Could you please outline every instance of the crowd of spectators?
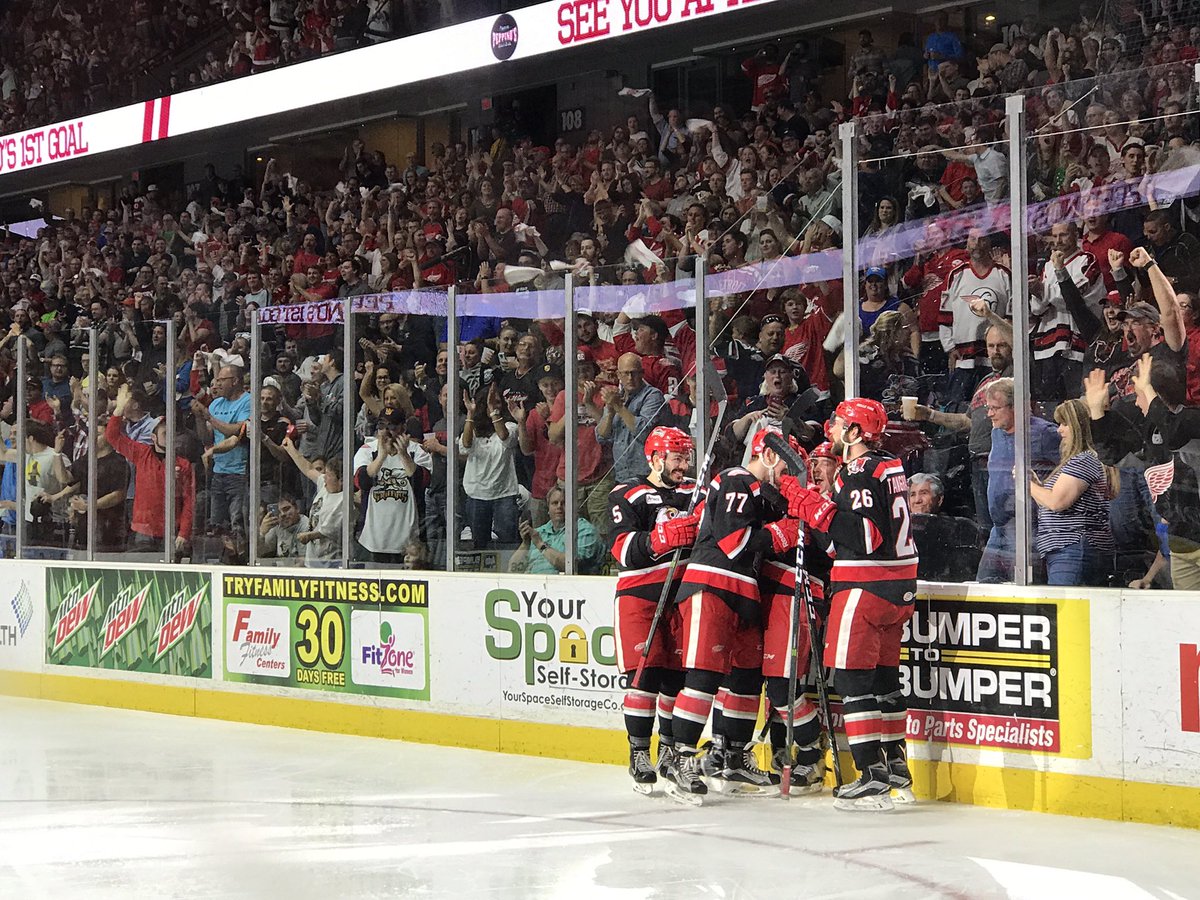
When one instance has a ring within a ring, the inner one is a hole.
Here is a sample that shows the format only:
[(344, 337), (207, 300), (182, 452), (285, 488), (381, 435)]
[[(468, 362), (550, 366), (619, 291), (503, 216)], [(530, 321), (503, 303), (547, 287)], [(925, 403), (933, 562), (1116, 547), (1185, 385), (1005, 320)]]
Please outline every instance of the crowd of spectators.
[[(58, 0), (53, 4), (18, 2), (7, 4), (0, 18), (0, 133), (6, 134), (136, 101), (214, 83), (439, 26), (468, 13), (457, 1), (401, 3), (396, 0), (185, 0), (171, 5), (139, 0), (131, 4)], [(196, 48), (209, 47), (201, 59)]]
[[(1157, 532), (1192, 541), (1187, 512), (1172, 527), (1159, 500), (1182, 501), (1141, 471), (1171, 461), (1170, 446), (1135, 467), (1126, 459), (1148, 441), (1148, 415), (1171, 416), (1200, 395), (1191, 309), (1198, 277), (1196, 190), (1106, 207), (1102, 188), (1194, 166), (1197, 98), (1188, 70), (1200, 37), (1175, 4), (1159, 2), (1128, 22), (1082, 18), (1065, 31), (1023, 19), (973, 47), (940, 16), (923, 34), (881, 49), (867, 30), (848, 60), (849, 90), (830, 97), (806, 41), (780, 55), (772, 46), (742, 63), (752, 93), (749, 108), (665, 109), (649, 91), (627, 87), (628, 116), (608, 127), (543, 147), (501, 123), (488, 147), (432, 144), (425, 159), (390, 160), (356, 140), (322, 182), (297, 180), (271, 160), (260, 184), (214, 171), (186, 198), (135, 184), (117, 208), (68, 210), (36, 239), (7, 241), (0, 304), (10, 330), (0, 346), (12, 419), (15, 338), (28, 350), (28, 418), (26, 496), (32, 542), (57, 552), (80, 543), (81, 492), (88, 490), (86, 400), (94, 389), (106, 424), (104, 502), (106, 549), (163, 543), (161, 418), (168, 377), (178, 392), (177, 549), (182, 557), (242, 561), (253, 532), (263, 557), (326, 566), (341, 557), (399, 566), (444, 567), (448, 527), (482, 564), (543, 571), (564, 569), (565, 489), (575, 491), (580, 570), (603, 571), (609, 489), (646, 474), (640, 443), (654, 423), (685, 425), (715, 409), (695, 396), (696, 359), (714, 358), (732, 409), (718, 436), (719, 463), (739, 461), (754, 430), (771, 422), (813, 448), (850, 363), (840, 353), (846, 328), (859, 330), (861, 393), (884, 400), (893, 414), (887, 444), (902, 455), (927, 513), (978, 523), (920, 521), (917, 534), (954, 536), (929, 548), (965, 547), (981, 559), (977, 573), (962, 573), (962, 557), (929, 570), (996, 581), (1012, 577), (1014, 505), (1025, 495), (1013, 482), (1012, 281), (1031, 278), (1036, 426), (1033, 499), (1047, 512), (1037, 546), (1055, 577), (1095, 581), (1127, 566), (1131, 578), (1164, 578), (1173, 547), (1147, 543)], [(511, 314), (461, 317), (459, 346), (445, 346), (445, 317), (400, 310), (357, 317), (354, 371), (343, 371), (342, 330), (326, 324), (263, 327), (263, 385), (249, 385), (249, 310), (395, 291), (440, 291), (455, 283), (463, 295), (512, 294)], [(1030, 203), (1084, 198), (1029, 238), (1030, 273), (1012, 273), (1002, 95), (1028, 90)], [(567, 271), (617, 297), (610, 309), (580, 309), (570, 324), (521, 306), (520, 293), (561, 289)], [(860, 235), (844, 234), (835, 132), (850, 117), (860, 121)], [(710, 274), (709, 348), (696, 348), (693, 315), (664, 287), (691, 279), (702, 256)], [(842, 322), (841, 264), (822, 265), (846, 240), (858, 240), (863, 268), (858, 322)], [(247, 509), (249, 390), (260, 392), (262, 508)], [(84, 383), (88, 330), (99, 329), (101, 384)], [(569, 484), (563, 461), (567, 414), (577, 417), (576, 479)], [(1153, 355), (1158, 407), (1145, 400), (1136, 360)], [(354, 546), (341, 547), (342, 491), (352, 492)], [(1067, 552), (1098, 529), (1102, 511), (1115, 522), (1089, 554)], [(448, 353), (459, 357), (463, 395), (447, 396)], [(175, 320), (177, 371), (167, 371), (167, 319)], [(578, 359), (563, 359), (563, 327), (576, 328)], [(565, 366), (575, 366), (578, 397), (564, 397)], [(458, 454), (459, 484), (446, 483), (447, 454)], [(448, 491), (457, 491), (459, 520), (446, 523)], [(1095, 367), (1104, 378), (1085, 398), (1083, 377)], [(447, 406), (457, 406), (460, 433), (447, 434)], [(342, 446), (345, 416), (354, 420), (355, 447)], [(1082, 429), (1078, 398), (1099, 423)], [(132, 463), (121, 480), (112, 452)], [(347, 453), (355, 481), (340, 480)], [(790, 284), (768, 276), (794, 270)]]

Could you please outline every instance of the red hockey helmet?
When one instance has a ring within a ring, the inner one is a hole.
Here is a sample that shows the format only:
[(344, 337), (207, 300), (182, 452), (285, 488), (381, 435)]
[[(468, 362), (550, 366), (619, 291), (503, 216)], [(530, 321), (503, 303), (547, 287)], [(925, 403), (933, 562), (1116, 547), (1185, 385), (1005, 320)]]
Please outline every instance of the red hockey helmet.
[[(772, 433), (782, 436), (782, 430), (776, 427), (765, 427), (756, 432), (750, 442), (751, 458), (760, 456), (767, 447), (766, 442), (767, 436)], [(788, 435), (787, 440), (790, 447), (803, 459), (807, 462), (807, 455), (794, 436)]]
[(694, 451), (694, 443), (691, 437), (685, 432), (678, 428), (663, 426), (657, 426), (650, 433), (644, 445), (644, 450), (647, 461), (650, 461), (655, 453), (661, 453), (665, 454), (671, 452), (688, 455)]
[(887, 414), (882, 404), (875, 400), (864, 398), (855, 398), (842, 401), (835, 410), (835, 414), (842, 422), (845, 427), (852, 425), (858, 426), (862, 439), (868, 442), (875, 442), (881, 439), (887, 423)]
[(811, 461), (820, 458), (828, 459), (840, 462), (831, 442), (826, 441), (819, 444), (809, 455)]

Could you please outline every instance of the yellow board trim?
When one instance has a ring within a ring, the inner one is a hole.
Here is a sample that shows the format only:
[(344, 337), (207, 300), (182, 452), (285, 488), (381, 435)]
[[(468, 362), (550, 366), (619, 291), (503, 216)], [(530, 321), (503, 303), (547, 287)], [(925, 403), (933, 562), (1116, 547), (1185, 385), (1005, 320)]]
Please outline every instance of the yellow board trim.
[[(0, 694), (6, 695), (372, 737), (608, 764), (626, 764), (628, 751), (624, 732), (588, 727), (543, 724), (277, 696), (55, 674), (0, 672)], [(1200, 829), (1200, 788), (1155, 784), (1023, 769), (910, 759), (915, 791), (919, 798), (974, 804), (980, 806), (1169, 825)]]

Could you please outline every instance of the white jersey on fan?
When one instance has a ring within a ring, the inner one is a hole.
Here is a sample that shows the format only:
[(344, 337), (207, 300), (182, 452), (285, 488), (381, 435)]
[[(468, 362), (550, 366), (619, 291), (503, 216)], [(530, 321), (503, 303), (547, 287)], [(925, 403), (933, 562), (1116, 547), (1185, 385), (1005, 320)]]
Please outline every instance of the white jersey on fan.
[(327, 567), (332, 563), (340, 559), (343, 513), (342, 504), (343, 496), (341, 492), (334, 494), (328, 493), (323, 478), (318, 483), (316, 494), (309, 510), (308, 517), (311, 530), (318, 532), (321, 536), (305, 544), (305, 565), (313, 567)]
[[(407, 473), (399, 455), (388, 456), (372, 480), (368, 494), (362, 530), (359, 541), (367, 551), (380, 553), (401, 553), (414, 534), (417, 524), (416, 485)], [(377, 447), (377, 438), (371, 438), (357, 451), (353, 463), (357, 487), (363, 487), (359, 482), (359, 475), (373, 460)], [(428, 471), (432, 471), (432, 457), (418, 444), (409, 440), (408, 452), (414, 464)]]
[[(1078, 324), (1066, 304), (1058, 277), (1052, 263), (1046, 262), (1041, 277), (1042, 295), (1031, 297), (1030, 310), (1037, 320), (1032, 329), (1033, 354), (1035, 359), (1046, 359), (1056, 356), (1082, 361), (1088, 345), (1080, 333)], [(1102, 317), (1102, 306), (1106, 293), (1100, 269), (1093, 255), (1088, 251), (1078, 250), (1064, 262), (1069, 278), (1078, 288), (1087, 307), (1098, 317)]]
[(947, 287), (939, 313), (939, 336), (943, 348), (947, 353), (958, 350), (956, 368), (973, 368), (986, 362), (986, 334), (989, 320), (975, 315), (970, 308), (969, 299), (983, 299), (999, 317), (1007, 317), (1010, 311), (1012, 288), (1010, 269), (1000, 265), (993, 265), (981, 273), (969, 262), (955, 268), (948, 277)]

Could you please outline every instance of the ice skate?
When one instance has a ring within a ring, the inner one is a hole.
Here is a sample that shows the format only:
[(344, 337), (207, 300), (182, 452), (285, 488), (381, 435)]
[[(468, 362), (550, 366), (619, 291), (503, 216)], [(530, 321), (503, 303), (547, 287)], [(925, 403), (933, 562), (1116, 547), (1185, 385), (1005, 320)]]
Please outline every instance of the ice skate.
[(778, 777), (762, 769), (758, 765), (752, 748), (748, 745), (740, 748), (731, 748), (724, 754), (725, 766), (722, 772), (714, 776), (724, 793), (743, 796), (767, 796), (775, 794), (775, 787), (779, 782)]
[(904, 805), (915, 803), (915, 796), (912, 790), (912, 777), (907, 765), (906, 760), (902, 755), (888, 760), (889, 783), (891, 790), (891, 797), (894, 803)]
[(857, 781), (834, 789), (834, 807), (839, 810), (852, 811), (888, 811), (894, 808), (890, 794), (891, 788), (889, 770), (881, 764), (871, 766), (863, 772)]
[[(823, 787), (825, 771), (824, 761), (819, 759), (815, 764), (808, 764), (793, 762), (791, 771), (790, 790), (791, 794), (810, 794), (819, 793)], [(783, 750), (776, 750), (773, 756), (774, 783), (780, 783), (785, 760)]]
[(685, 804), (696, 806), (702, 805), (704, 797), (708, 792), (708, 788), (702, 779), (700, 769), (700, 759), (695, 751), (677, 750), (668, 766), (666, 780), (666, 792), (672, 799)]
[(727, 752), (724, 744), (717, 740), (707, 745), (699, 757), (700, 773), (703, 778), (720, 778), (726, 767), (726, 761)]
[(633, 779), (633, 787), (636, 792), (645, 795), (651, 794), (657, 781), (657, 775), (654, 767), (651, 763), (649, 749), (631, 746), (630, 753), (629, 773)]
[(677, 752), (673, 744), (665, 744), (660, 741), (657, 762), (655, 766), (655, 770), (658, 776), (664, 779), (668, 778), (668, 770), (672, 760), (677, 756)]

